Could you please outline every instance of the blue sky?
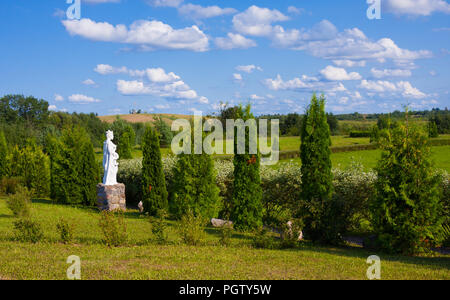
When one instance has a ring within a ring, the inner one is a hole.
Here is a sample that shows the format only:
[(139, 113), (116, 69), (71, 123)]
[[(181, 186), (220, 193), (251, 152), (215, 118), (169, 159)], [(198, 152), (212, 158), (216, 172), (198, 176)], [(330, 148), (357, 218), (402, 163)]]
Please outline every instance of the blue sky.
[(65, 13), (70, 5), (64, 0), (35, 1), (29, 0), (2, 0), (0, 4), (0, 69), (0, 95), (16, 93), (35, 96), (49, 101), (52, 110), (84, 112), (96, 112), (102, 115), (125, 113), (134, 108), (153, 113), (176, 113), (189, 114), (196, 110), (208, 113), (217, 111), (221, 101), (233, 104), (252, 103), (255, 114), (303, 112), (313, 92), (325, 93), (327, 100), (327, 110), (337, 114), (355, 112), (368, 113), (401, 110), (405, 104), (414, 109), (444, 108), (450, 106), (450, 3), (444, 0), (381, 0), (381, 19), (369, 19), (366, 12), (369, 6), (365, 0), (330, 1), (322, 0), (303, 0), (257, 1), (235, 0), (220, 1), (202, 0), (81, 0), (81, 19), (70, 20)]

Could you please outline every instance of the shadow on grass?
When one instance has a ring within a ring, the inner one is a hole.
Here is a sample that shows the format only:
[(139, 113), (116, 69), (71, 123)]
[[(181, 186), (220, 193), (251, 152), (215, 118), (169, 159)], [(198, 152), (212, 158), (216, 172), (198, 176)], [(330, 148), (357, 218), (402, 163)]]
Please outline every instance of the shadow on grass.
[(344, 257), (367, 259), (366, 258), (371, 255), (378, 255), (382, 261), (396, 262), (405, 264), (418, 265), (426, 268), (433, 269), (437, 268), (442, 269), (450, 269), (450, 256), (445, 257), (441, 256), (437, 257), (431, 257), (410, 256), (386, 254), (381, 252), (377, 253), (373, 251), (367, 249), (348, 246), (331, 247), (329, 246), (318, 245), (307, 242), (298, 251), (305, 250)]
[[(247, 233), (242, 233), (237, 231), (233, 231), (232, 238), (235, 239), (245, 240), (248, 241), (254, 239)], [(210, 235), (214, 236), (218, 238), (221, 236), (221, 229), (219, 228), (210, 227), (206, 227), (205, 230), (206, 233)]]

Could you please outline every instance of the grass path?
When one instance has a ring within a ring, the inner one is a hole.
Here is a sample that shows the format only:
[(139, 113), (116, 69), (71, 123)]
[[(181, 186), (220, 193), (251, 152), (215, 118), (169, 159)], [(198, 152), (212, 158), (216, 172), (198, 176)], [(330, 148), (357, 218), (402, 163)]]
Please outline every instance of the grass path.
[[(20, 243), (13, 241), (12, 223), (14, 219), (6, 206), (5, 200), (0, 198), (0, 277), (12, 279), (65, 279), (67, 267), (66, 260), (69, 255), (78, 255), (82, 262), (82, 279), (196, 279), (200, 280), (213, 279), (364, 279), (367, 268), (366, 260), (369, 255), (375, 254), (359, 248), (316, 247), (306, 243), (298, 249), (284, 250), (262, 250), (254, 249), (250, 246), (251, 236), (247, 234), (234, 234), (232, 246), (224, 247), (218, 244), (219, 239), (218, 230), (206, 227), (207, 237), (204, 246), (192, 247), (180, 244), (173, 222), (169, 222), (169, 234), (170, 244), (163, 246), (151, 242), (150, 226), (147, 220), (139, 216), (137, 212), (131, 211), (126, 214), (129, 239), (127, 246), (112, 249), (102, 245), (100, 230), (98, 226), (98, 214), (97, 210), (50, 204), (47, 200), (33, 202), (33, 218), (42, 223), (45, 234), (45, 240), (37, 244)], [(382, 279), (450, 279), (450, 256), (419, 257), (390, 256), (378, 254), (382, 260)], [(55, 227), (58, 220), (62, 215), (76, 224), (75, 242), (71, 246), (59, 243)]]

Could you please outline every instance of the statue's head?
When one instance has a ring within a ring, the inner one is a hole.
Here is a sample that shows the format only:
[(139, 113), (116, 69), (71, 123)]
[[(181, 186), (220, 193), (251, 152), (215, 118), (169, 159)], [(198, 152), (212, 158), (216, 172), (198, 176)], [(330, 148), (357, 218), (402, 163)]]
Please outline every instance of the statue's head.
[(114, 135), (113, 131), (109, 130), (106, 132), (106, 136), (108, 140), (112, 140), (114, 139)]

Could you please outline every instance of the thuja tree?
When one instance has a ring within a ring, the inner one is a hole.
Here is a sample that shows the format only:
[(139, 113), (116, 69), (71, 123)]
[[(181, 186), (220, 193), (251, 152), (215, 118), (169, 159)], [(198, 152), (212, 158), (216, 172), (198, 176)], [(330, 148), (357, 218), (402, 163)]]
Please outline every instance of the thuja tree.
[(92, 206), (96, 203), (96, 186), (100, 180), (100, 170), (99, 165), (95, 160), (95, 156), (91, 140), (86, 132), (83, 128), (72, 128), (64, 131), (62, 136), (59, 140), (53, 139), (50, 152), (52, 173), (51, 175), (52, 195), (58, 202), (62, 203)]
[(173, 179), (170, 186), (170, 209), (172, 213), (176, 218), (180, 218), (189, 213), (193, 213), (195, 216), (207, 219), (217, 217), (220, 207), (219, 189), (216, 184), (216, 173), (212, 157), (204, 152), (201, 154), (194, 154), (194, 135), (192, 132), (191, 139), (192, 150), (190, 155), (183, 153), (178, 156), (178, 160), (173, 171)]
[(371, 208), (374, 229), (377, 235), (376, 246), (386, 251), (392, 252), (411, 253), (420, 252), (437, 242), (442, 221), (440, 215), (440, 200), (439, 178), (434, 174), (430, 160), (430, 148), (427, 135), (416, 127), (411, 127), (406, 121), (406, 125), (401, 125), (396, 128), (386, 130), (381, 137), (382, 156), (376, 168), (378, 176), (375, 186), (376, 193)]
[(302, 163), (301, 169), (302, 177), (302, 183), (300, 197), (299, 216), (302, 217), (305, 225), (304, 232), (306, 237), (311, 240), (329, 243), (335, 243), (339, 241), (339, 229), (334, 227), (337, 216), (332, 198), (333, 191), (331, 166), (331, 161), (330, 157), (331, 153), (330, 146), (331, 146), (330, 131), (325, 110), (325, 100), (322, 95), (319, 100), (315, 93), (302, 121), (300, 156)]
[(8, 149), (4, 133), (2, 132), (4, 131), (0, 131), (0, 179), (4, 177), (8, 176)]
[(160, 137), (160, 142), (162, 147), (169, 147), (171, 144), (173, 137), (173, 133), (171, 130), (170, 126), (165, 122), (161, 116), (160, 116), (155, 119), (154, 124), (155, 127)]
[(130, 159), (132, 158), (132, 154), (131, 139), (130, 132), (126, 131), (125, 133), (124, 131), (119, 141), (118, 148), (117, 148), (119, 153), (118, 153), (120, 158), (123, 159)]
[[(250, 154), (250, 128), (245, 126), (245, 154), (237, 154), (238, 142), (237, 127), (235, 130), (235, 136), (234, 145), (235, 150), (234, 163), (234, 177), (232, 201), (231, 218), (235, 224), (235, 228), (241, 230), (248, 230), (257, 228), (262, 226), (263, 207), (262, 202), (262, 192), (260, 174), (260, 157), (259, 153), (254, 154)], [(240, 119), (246, 122), (255, 118), (251, 112), (251, 106), (247, 105), (245, 108), (241, 106), (235, 112), (235, 118)]]
[(159, 138), (158, 134), (155, 130), (148, 126), (147, 125), (142, 141), (143, 156), (142, 165), (142, 185), (143, 197), (144, 211), (153, 216), (157, 214), (159, 210), (168, 210), (168, 193), (166, 187), (165, 177), (162, 163)]
[(132, 147), (135, 145), (136, 135), (132, 126), (124, 120), (119, 118), (110, 125), (109, 129), (114, 132), (114, 142), (117, 146), (117, 152), (121, 159), (132, 159)]
[(48, 197), (50, 194), (50, 165), (48, 156), (43, 151), (41, 147), (37, 146), (34, 140), (28, 140), (26, 146), (21, 148), (17, 146), (13, 149), (11, 156), (11, 160), (10, 177), (18, 177), (22, 178), (26, 187), (33, 191), (33, 195), (39, 197)]

